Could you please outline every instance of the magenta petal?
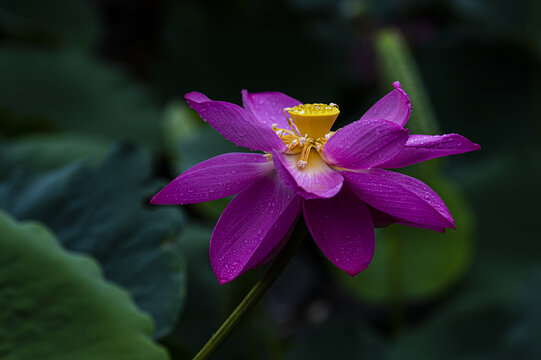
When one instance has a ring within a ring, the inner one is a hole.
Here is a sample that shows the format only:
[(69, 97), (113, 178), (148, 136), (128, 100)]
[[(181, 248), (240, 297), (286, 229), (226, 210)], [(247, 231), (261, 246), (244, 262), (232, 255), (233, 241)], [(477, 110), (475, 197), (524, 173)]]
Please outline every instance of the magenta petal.
[(418, 224), (402, 220), (380, 211), (374, 208), (369, 206), (369, 207), (375, 227), (378, 228), (385, 227), (394, 223), (400, 224), (408, 226), (432, 230), (440, 232), (445, 232), (445, 228), (439, 227), (435, 227), (424, 224)]
[(385, 227), (394, 223), (398, 222), (399, 220), (395, 218), (370, 206), (369, 207), (369, 208), (372, 218), (374, 225), (374, 227), (378, 228)]
[(405, 145), (404, 149), (394, 157), (378, 165), (378, 167), (389, 168), (397, 168), (410, 165), (434, 158), (444, 156), (459, 154), (481, 149), (478, 144), (473, 143), (464, 137), (458, 134), (446, 134), (441, 136), (417, 135), (411, 135)]
[(222, 134), (227, 139), (240, 146), (246, 147), (255, 150), (270, 152), (274, 149), (285, 151), (285, 145), (281, 139), (274, 133), (270, 124), (260, 122), (252, 113), (237, 105), (226, 102), (209, 100), (204, 94), (192, 92), (185, 95), (188, 104), (206, 121), (216, 130)]
[(274, 151), (273, 154), (273, 159), (275, 167), (284, 184), (288, 186), (306, 199), (325, 198), (329, 198), (337, 194), (341, 189), (343, 182), (343, 178), (339, 173), (328, 166), (315, 151), (311, 153), (306, 167), (302, 169), (297, 166), (300, 155), (287, 155)]
[(381, 99), (368, 110), (361, 118), (361, 120), (379, 118), (391, 121), (401, 126), (404, 126), (408, 120), (411, 110), (411, 103), (409, 97), (401, 87), (399, 81), (393, 83), (393, 85), (396, 89), (392, 91)]
[(350, 124), (339, 130), (329, 139), (323, 149), (323, 157), (330, 164), (338, 167), (355, 170), (368, 168), (386, 161), (392, 158), (402, 150), (408, 138), (408, 131), (395, 123), (381, 119), (363, 119)]
[(280, 92), (272, 92), (250, 93), (242, 89), (243, 107), (252, 112), (260, 122), (270, 126), (275, 123), (278, 124), (278, 128), (288, 129), (290, 128), (283, 112), (284, 108), (297, 106), (302, 103), (297, 100), (292, 98)]
[(435, 192), (422, 182), (414, 178), (402, 174), (381, 169), (371, 169), (360, 172), (345, 171), (341, 172), (345, 180), (346, 186), (351, 190), (362, 200), (372, 207), (396, 218), (400, 222), (408, 225), (440, 230), (447, 228), (455, 228), (454, 223), (451, 215), (443, 201)]
[(210, 255), (211, 265), (218, 280), (222, 284), (231, 281), (241, 274), (269, 259), (269, 254), (275, 253), (276, 248), (284, 244), (282, 240), (288, 233), (296, 219), (300, 209), (300, 198), (292, 191), (281, 183), (277, 175), (267, 176), (259, 180), (236, 196), (227, 207), (219, 219), (212, 235), (210, 246)]
[(368, 267), (373, 256), (375, 244), (375, 233), (371, 215), (367, 205), (348, 190), (344, 188), (338, 195), (330, 199), (304, 200), (303, 205), (303, 212), (310, 233), (321, 250), (332, 263), (353, 277)]
[(196, 165), (183, 173), (165, 187), (150, 200), (152, 204), (188, 204), (213, 200), (237, 194), (255, 181), (273, 170), (272, 162), (267, 161), (264, 155), (252, 153), (230, 153), (217, 156)]

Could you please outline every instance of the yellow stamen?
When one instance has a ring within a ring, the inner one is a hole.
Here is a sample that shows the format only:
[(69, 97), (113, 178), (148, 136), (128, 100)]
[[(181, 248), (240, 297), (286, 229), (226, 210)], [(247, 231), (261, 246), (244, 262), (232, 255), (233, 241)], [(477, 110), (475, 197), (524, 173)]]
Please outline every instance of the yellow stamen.
[[(284, 112), (293, 131), (299, 131), (298, 135), (307, 133), (312, 138), (316, 139), (325, 136), (330, 130), (340, 112), (338, 106), (335, 104), (326, 105), (328, 104), (303, 104), (293, 107), (284, 109)], [(290, 120), (286, 113), (286, 111), (291, 116)], [(295, 125), (293, 127), (291, 123)]]
[(286, 154), (301, 154), (297, 163), (298, 167), (302, 169), (306, 167), (312, 149), (321, 152), (325, 144), (334, 133), (329, 130), (339, 114), (339, 110), (336, 104), (306, 104), (284, 109), (284, 114), (289, 124), (291, 130), (278, 128), (276, 123), (271, 126), (274, 132), (280, 137), (287, 147)]
[(308, 161), (308, 159), (311, 149), (315, 146), (311, 143), (310, 143), (303, 147), (299, 161), (297, 163), (298, 167), (303, 168), (307, 165)]

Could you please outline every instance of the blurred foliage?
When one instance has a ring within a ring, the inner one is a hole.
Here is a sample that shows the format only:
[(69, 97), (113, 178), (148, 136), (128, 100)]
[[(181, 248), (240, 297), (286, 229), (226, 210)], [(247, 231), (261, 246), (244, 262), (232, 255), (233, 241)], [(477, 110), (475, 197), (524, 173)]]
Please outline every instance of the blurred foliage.
[(162, 337), (171, 331), (179, 312), (184, 296), (185, 277), (184, 259), (170, 244), (179, 233), (182, 222), (182, 214), (175, 208), (146, 209), (144, 205), (150, 195), (159, 188), (157, 184), (149, 180), (151, 167), (148, 154), (128, 145), (120, 145), (111, 151), (100, 167), (94, 170), (84, 163), (77, 162), (50, 172), (34, 174), (22, 171), (0, 185), (0, 208), (7, 210), (20, 220), (35, 219), (47, 224), (57, 235), (62, 245), (69, 249), (91, 255), (101, 263), (106, 278), (127, 288), (139, 306), (150, 313), (156, 323), (156, 337)]
[(517, 293), (513, 306), (511, 310), (514, 320), (509, 331), (505, 335), (503, 346), (503, 351), (498, 358), (505, 359), (512, 359), (517, 358), (532, 359), (541, 357), (541, 350), (538, 345), (539, 325), (541, 322), (541, 312), (537, 301), (541, 295), (541, 268), (537, 268)]
[[(230, 199), (178, 208), (148, 207), (148, 200), (165, 182), (196, 163), (225, 152), (245, 151), (224, 140), (185, 105), (182, 94), (197, 89), (216, 99), (241, 103), (240, 89), (259, 91), (278, 90), (304, 101), (338, 102), (341, 112), (337, 127), (356, 119), (399, 80), (412, 99), (413, 111), (409, 126), (413, 133), (457, 132), (482, 145), (482, 151), (446, 160), (435, 160), (403, 170), (432, 186), (449, 206), (458, 227), (443, 234), (398, 226), (378, 230), (376, 254), (370, 268), (353, 280), (337, 274), (308, 240), (266, 299), (219, 350), (216, 359), (325, 359), (339, 357), (390, 359), (539, 359), (537, 340), (541, 333), (539, 309), (541, 246), (536, 226), (541, 178), (540, 112), (538, 107), (541, 51), (540, 5), (534, 1), (447, 0), (379, 1), (370, 0), (198, 1), (73, 1), (0, 0), (0, 206), (19, 220), (39, 220), (49, 227), (54, 236), (35, 225), (21, 225), (0, 214), (0, 261), (4, 262), (0, 289), (1, 319), (15, 319), (19, 333), (0, 326), (0, 358), (37, 359), (32, 351), (76, 345), (77, 353), (54, 352), (49, 358), (168, 358), (152, 341), (150, 322), (116, 286), (125, 287), (139, 308), (148, 312), (157, 326), (154, 335), (175, 359), (189, 359), (204, 343), (245, 293), (260, 270), (249, 273), (228, 285), (219, 287), (208, 262), (208, 243), (213, 226)], [(60, 249), (53, 237), (66, 249), (95, 257), (112, 286), (102, 281), (96, 263)], [(132, 140), (138, 147), (124, 144), (108, 150), (120, 140)], [(25, 342), (9, 350), (15, 335)]]
[(326, 324), (303, 336), (298, 343), (293, 346), (286, 359), (311, 359), (352, 358), (357, 359), (370, 358), (376, 360), (381, 360), (386, 358), (386, 351), (384, 342), (363, 326), (344, 319), (333, 319)]
[(19, 167), (23, 165), (26, 167), (38, 170), (52, 170), (82, 158), (87, 159), (97, 165), (103, 159), (107, 152), (109, 145), (107, 141), (93, 137), (70, 134), (56, 134), (42, 135), (40, 134), (21, 137), (14, 140), (0, 142), (0, 157), (2, 160), (2, 166), (0, 169), (0, 179), (4, 179), (8, 177)]
[(158, 111), (152, 101), (141, 89), (134, 85), (122, 74), (79, 52), (68, 50), (47, 50), (16, 47), (5, 47), (0, 50), (0, 76), (3, 80), (3, 85), (0, 91), (0, 124), (7, 134), (17, 134), (40, 131), (69, 131), (87, 135), (101, 136), (106, 139), (113, 140), (120, 136), (156, 148), (159, 140)]
[(57, 0), (50, 0), (46, 2), (35, 0), (1, 0), (0, 5), (0, 18), (2, 25), (2, 30), (14, 38), (22, 42), (46, 44), (53, 46), (66, 46), (76, 48), (89, 48), (95, 44), (99, 38), (100, 32), (98, 15), (89, 3), (83, 1)]
[(0, 358), (8, 360), (33, 359), (156, 359), (168, 359), (166, 352), (152, 342), (152, 324), (149, 317), (137, 310), (127, 293), (103, 279), (99, 265), (88, 257), (67, 252), (61, 248), (49, 230), (39, 223), (18, 223), (4, 213), (0, 211), (0, 247), (0, 317), (2, 325), (0, 329)]
[(521, 289), (515, 294), (510, 302), (504, 302), (499, 299), (491, 299), (484, 296), (465, 296), (451, 303), (444, 309), (437, 314), (421, 328), (415, 329), (398, 340), (393, 351), (395, 359), (472, 359), (534, 359), (539, 357), (541, 353), (537, 345), (538, 341), (540, 312), (535, 302), (541, 290), (540, 273), (537, 269), (526, 280)]
[(399, 79), (403, 88), (407, 90), (408, 95), (415, 100), (412, 110), (411, 118), (407, 125), (414, 134), (430, 134), (439, 133), (440, 130), (426, 90), (421, 78), (417, 67), (401, 34), (396, 31), (386, 29), (381, 31), (376, 35), (375, 44), (376, 51), (383, 75), (386, 83), (392, 83), (395, 79)]

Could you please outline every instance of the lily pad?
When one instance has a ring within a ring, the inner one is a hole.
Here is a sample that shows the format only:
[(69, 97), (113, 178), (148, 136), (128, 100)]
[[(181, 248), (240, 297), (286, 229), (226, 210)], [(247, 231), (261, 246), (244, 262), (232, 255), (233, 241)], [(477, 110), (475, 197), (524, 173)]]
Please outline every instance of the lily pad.
[(179, 234), (183, 221), (183, 216), (179, 209), (171, 207), (147, 207), (149, 197), (161, 187), (150, 178), (151, 163), (149, 154), (125, 144), (113, 149), (99, 168), (94, 169), (84, 163), (79, 162), (48, 173), (34, 174), (20, 172), (0, 185), (0, 208), (6, 209), (19, 219), (36, 219), (48, 225), (57, 235), (62, 245), (69, 249), (91, 255), (101, 263), (106, 278), (123, 286), (129, 290), (139, 307), (149, 312), (156, 322), (156, 337), (161, 337), (170, 332), (179, 314), (185, 293), (185, 266), (183, 257), (171, 244)]
[(377, 231), (374, 257), (369, 268), (353, 279), (337, 274), (343, 285), (353, 293), (366, 301), (373, 302), (387, 302), (398, 295), (409, 301), (416, 301), (435, 296), (448, 289), (458, 281), (468, 268), (471, 260), (471, 245), (473, 234), (473, 223), (470, 207), (458, 187), (444, 179), (440, 178), (427, 182), (444, 200), (453, 215), (457, 230), (448, 230), (443, 234), (430, 230), (413, 228), (400, 225), (394, 225)]
[(169, 359), (166, 351), (152, 341), (152, 323), (149, 317), (138, 310), (126, 292), (103, 279), (99, 265), (89, 257), (69, 253), (62, 249), (48, 229), (37, 223), (17, 223), (5, 213), (0, 212), (0, 248), (0, 322), (0, 357), (5, 360), (45, 359), (50, 360), (86, 359), (117, 360), (127, 359), (162, 360)]

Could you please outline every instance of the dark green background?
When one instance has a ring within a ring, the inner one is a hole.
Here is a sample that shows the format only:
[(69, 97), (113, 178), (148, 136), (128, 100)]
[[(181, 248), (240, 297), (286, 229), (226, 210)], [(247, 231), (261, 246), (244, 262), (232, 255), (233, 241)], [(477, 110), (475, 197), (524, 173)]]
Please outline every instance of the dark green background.
[[(183, 170), (216, 154), (239, 150), (211, 129), (183, 102), (185, 92), (201, 91), (213, 99), (241, 103), (240, 91), (282, 91), (304, 102), (333, 102), (340, 105), (339, 127), (357, 119), (399, 79), (411, 98), (414, 111), (408, 125), (413, 133), (459, 133), (482, 146), (482, 151), (438, 160), (403, 170), (432, 186), (448, 204), (458, 228), (442, 234), (396, 226), (378, 231), (376, 252), (371, 267), (353, 280), (333, 268), (308, 237), (285, 273), (249, 317), (216, 354), (217, 359), (522, 359), (541, 358), (538, 340), (541, 335), (541, 244), (538, 227), (541, 175), (541, 89), (541, 6), (535, 1), (449, 0), (445, 1), (351, 0), (212, 1), (134, 0), (0, 0), (0, 207), (3, 211), (0, 221), (0, 313), (0, 359), (48, 359), (135, 358), (162, 359), (167, 349), (172, 360), (192, 357), (265, 269), (255, 270), (225, 286), (219, 286), (211, 271), (207, 253), (211, 230), (228, 199), (184, 207), (148, 206), (149, 197)], [(76, 264), (80, 253), (94, 260), (72, 275), (63, 264)], [(72, 354), (61, 350), (76, 339), (97, 347), (76, 347)], [(48, 230), (32, 231), (20, 221), (40, 221)], [(105, 311), (119, 312), (122, 307), (127, 313), (115, 319), (104, 321)], [(99, 344), (106, 339), (117, 345), (116, 350)], [(28, 252), (20, 251), (22, 238), (30, 244)], [(36, 280), (44, 286), (29, 288)]]

